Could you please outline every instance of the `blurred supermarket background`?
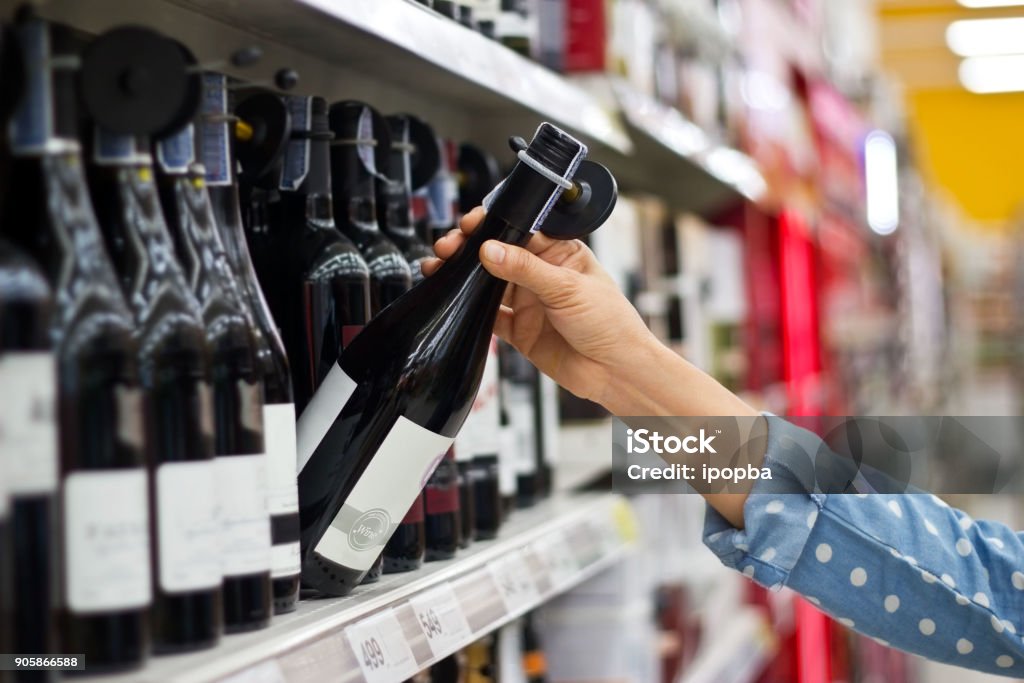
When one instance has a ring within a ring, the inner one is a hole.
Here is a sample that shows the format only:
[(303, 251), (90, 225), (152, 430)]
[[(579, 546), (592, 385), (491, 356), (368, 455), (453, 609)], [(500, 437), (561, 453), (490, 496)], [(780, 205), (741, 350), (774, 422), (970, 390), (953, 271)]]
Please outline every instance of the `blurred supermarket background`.
[[(40, 15), (94, 35), (125, 22), (151, 26), (187, 44), (205, 66), (266, 86), (283, 65), (302, 74), (297, 94), (364, 100), (384, 112), (411, 112), (429, 122), (449, 146), (465, 142), (508, 161), (507, 135), (528, 135), (545, 119), (579, 135), (620, 180), (620, 201), (608, 224), (588, 239), (599, 258), (660, 338), (761, 409), (784, 415), (1019, 415), (1024, 394), (1024, 315), (1024, 0), (455, 0), (54, 0), (37, 4)], [(606, 490), (611, 421), (599, 407), (561, 393), (559, 437), (544, 457), (553, 471), (555, 498), (514, 514), (493, 547), (481, 542), (439, 571), (437, 563), (334, 605), (300, 605), (300, 617), (277, 619), (268, 631), (236, 638), (203, 655), (156, 658), (138, 680), (214, 680), (246, 666), (252, 681), (267, 652), (279, 653), (275, 682), (292, 670), (335, 674), (338, 661), (349, 663), (348, 680), (362, 680), (339, 627), (364, 617), (367, 604), (405, 609), (415, 591), (454, 583), (457, 572), (484, 574), (482, 555), (518, 554), (524, 537), (585, 524), (576, 489), (597, 489), (593, 516), (617, 536), (593, 564), (570, 569), (564, 587), (606, 565), (610, 568), (560, 596), (555, 589), (532, 596), (529, 620), (477, 630), (455, 674), (420, 671), (417, 681), (624, 681), (674, 683), (975, 682), (990, 678), (922, 661), (854, 633), (788, 592), (769, 593), (723, 567), (700, 543), (703, 503), (695, 496), (646, 496), (629, 500), (636, 522), (625, 521)], [(1024, 506), (1005, 496), (952, 498), (973, 515), (1024, 527)], [(224, 63), (225, 52), (256, 40), (266, 53), (260, 65), (240, 70)], [(445, 167), (432, 182), (466, 181)], [(639, 551), (617, 559), (624, 540), (634, 541)], [(415, 659), (436, 663), (421, 639)], [(549, 541), (538, 557), (558, 558)]]

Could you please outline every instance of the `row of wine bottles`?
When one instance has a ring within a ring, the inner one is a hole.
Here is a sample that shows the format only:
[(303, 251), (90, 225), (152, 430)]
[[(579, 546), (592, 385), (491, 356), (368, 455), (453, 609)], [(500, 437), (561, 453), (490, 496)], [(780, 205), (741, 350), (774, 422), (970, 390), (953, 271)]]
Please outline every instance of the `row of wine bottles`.
[[(6, 129), (0, 162), (0, 591), (0, 652), (84, 653), (89, 673), (135, 667), (149, 655), (210, 647), (226, 633), (265, 628), (273, 614), (294, 610), (301, 586), (338, 596), (384, 572), (413, 570), (425, 560), (447, 559), (475, 538), (493, 538), (511, 507), (528, 505), (550, 489), (549, 454), (558, 416), (554, 398), (528, 361), (490, 335), (504, 285), (481, 269), (475, 250), (488, 236), (522, 244), (562, 191), (550, 179), (518, 163), (468, 248), (426, 281), (419, 270), (431, 243), (500, 181), (495, 161), (473, 145), (454, 146), (412, 115), (382, 116), (366, 103), (271, 93), (196, 67), (185, 46), (144, 28), (118, 28), (88, 41), (67, 28), (27, 16), (2, 32), (0, 79)], [(545, 123), (527, 151), (566, 177), (586, 151), (576, 140)], [(243, 52), (232, 57), (237, 67), (253, 58)]]
[(531, 19), (536, 23), (535, 11), (530, 6), (529, 0), (418, 0), (419, 3), (488, 37), (498, 41), (526, 56), (530, 56)]

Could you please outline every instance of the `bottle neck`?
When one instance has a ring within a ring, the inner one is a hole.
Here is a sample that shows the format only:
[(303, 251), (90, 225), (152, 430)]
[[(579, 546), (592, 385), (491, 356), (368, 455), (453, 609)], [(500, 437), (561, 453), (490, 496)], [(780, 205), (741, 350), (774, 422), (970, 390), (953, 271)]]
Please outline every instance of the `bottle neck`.
[(377, 205), (375, 196), (377, 179), (364, 165), (360, 157), (360, 148), (358, 144), (345, 143), (332, 145), (330, 153), (333, 196), (337, 204), (337, 220), (341, 229), (351, 229), (370, 232), (377, 232), (379, 228), (376, 215)]

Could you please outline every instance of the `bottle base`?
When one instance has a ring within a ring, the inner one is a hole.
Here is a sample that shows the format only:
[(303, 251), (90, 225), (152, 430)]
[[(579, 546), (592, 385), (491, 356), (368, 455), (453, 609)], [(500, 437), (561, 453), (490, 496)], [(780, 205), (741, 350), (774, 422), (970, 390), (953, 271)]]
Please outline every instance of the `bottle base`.
[(166, 656), (182, 654), (210, 649), (216, 646), (220, 641), (219, 634), (218, 636), (198, 641), (193, 641), (186, 643), (162, 642), (154, 642), (152, 648), (152, 654), (159, 656)]
[(316, 552), (312, 552), (307, 559), (303, 561), (301, 578), (303, 585), (316, 591), (321, 594), (336, 597), (341, 597), (349, 594), (363, 579), (366, 572), (346, 567), (329, 560)]
[(300, 582), (300, 576), (291, 576), (275, 578), (272, 580), (273, 598), (273, 606), (275, 614), (284, 614), (296, 611), (299, 598)]
[(247, 632), (266, 628), (270, 623), (272, 612), (272, 592), (269, 572), (250, 575), (225, 577), (223, 584), (224, 632), (229, 634)]
[(483, 530), (478, 528), (475, 532), (476, 539), (481, 541), (486, 540), (492, 540), (498, 538), (498, 529), (489, 529)]
[(457, 549), (447, 549), (433, 550), (429, 549), (425, 552), (424, 561), (427, 562), (442, 561), (452, 559), (456, 556)]
[(385, 557), (383, 564), (383, 574), (403, 573), (418, 570), (422, 565), (424, 556), (420, 556), (414, 559), (402, 559)]
[(147, 612), (136, 610), (99, 615), (82, 615), (68, 614), (65, 624), (66, 638), (64, 645), (71, 652), (84, 653), (88, 670), (64, 672), (70, 676), (90, 675), (99, 673), (106, 674), (135, 671), (141, 668), (147, 660), (150, 636)]

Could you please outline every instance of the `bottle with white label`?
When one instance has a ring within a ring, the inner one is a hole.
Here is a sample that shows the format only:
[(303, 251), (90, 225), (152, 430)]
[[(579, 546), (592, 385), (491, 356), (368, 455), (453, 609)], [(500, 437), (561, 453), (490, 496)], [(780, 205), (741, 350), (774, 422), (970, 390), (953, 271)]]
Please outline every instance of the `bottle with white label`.
[[(291, 112), (279, 96), (261, 91), (246, 98), (233, 109), (248, 130), (264, 130), (268, 136), (287, 139), (282, 156), (272, 154), (250, 136), (235, 136), (241, 172), (239, 185), (246, 217), (246, 242), (252, 251), (253, 265), (281, 336), (292, 371), (296, 413), (300, 415), (315, 391), (337, 391), (334, 385), (322, 386), (342, 349), (357, 335), (369, 318), (371, 304), (369, 270), (356, 245), (337, 230), (333, 220), (332, 200), (322, 154), (312, 159), (313, 139), (305, 135), (312, 123), (313, 100), (309, 99)], [(378, 578), (382, 571), (381, 559), (367, 576), (368, 581)], [(320, 98), (317, 108), (322, 109), (325, 102)]]
[(554, 473), (558, 458), (560, 419), (558, 385), (550, 378), (540, 373), (536, 373), (536, 382), (534, 386), (535, 432), (537, 467), (537, 493), (539, 497), (547, 497), (551, 495), (554, 483)]
[(500, 418), (499, 395), (498, 340), (493, 337), (489, 348), (479, 389), (473, 403), (472, 409), (456, 439), (456, 450), (472, 458), (465, 472), (471, 482), (474, 498), (474, 536), (479, 539), (491, 539), (496, 537), (504, 518), (499, 487)]
[(563, 192), (555, 178), (571, 178), (587, 151), (582, 143), (550, 124), (544, 122), (495, 197), (486, 216), (462, 250), (435, 273), (377, 315), (345, 350), (333, 371), (335, 385), (349, 387), (347, 400), (339, 402), (337, 393), (322, 401), (316, 395), (299, 421), (299, 459), (306, 462), (299, 476), (303, 545), (303, 581), (327, 594), (345, 594), (358, 583), (438, 464), (468, 415), (478, 390), (491, 343), (493, 325), (507, 284), (487, 273), (477, 254), (484, 240), (495, 239), (522, 245), (540, 228)]
[(259, 629), (268, 625), (272, 614), (271, 562), (271, 529), (267, 501), (267, 466), (264, 431), (264, 382), (256, 359), (254, 335), (258, 333), (249, 318), (218, 232), (206, 184), (204, 166), (193, 163), (183, 167), (174, 165), (157, 167), (162, 206), (189, 286), (199, 301), (211, 358), (212, 380), (212, 406), (223, 603), (225, 631), (229, 633)]
[[(211, 647), (219, 640), (221, 629), (220, 578), (216, 518), (209, 356), (199, 306), (174, 255), (174, 247), (161, 212), (148, 141), (142, 136), (116, 134), (95, 123), (90, 141), (88, 177), (93, 204), (124, 293), (134, 316), (150, 474), (154, 602), (150, 619), (155, 653), (181, 652)], [(161, 165), (190, 163), (192, 138), (189, 134), (184, 157), (178, 150), (181, 144), (160, 144), (157, 157)], [(129, 29), (147, 43), (147, 30)]]
[[(371, 319), (408, 290), (413, 282), (411, 264), (401, 248), (384, 234), (381, 223), (411, 223), (408, 216), (409, 206), (404, 184), (391, 180), (380, 171), (389, 169), (391, 159), (395, 156), (387, 120), (366, 103), (347, 101), (331, 104), (329, 116), (330, 131), (334, 136), (330, 150), (330, 170), (328, 180), (331, 186), (333, 199), (339, 210), (336, 224), (341, 232), (356, 244), (367, 264), (370, 274)], [(392, 573), (415, 570), (423, 563), (425, 548), (424, 506), (421, 495), (409, 507), (382, 552), (383, 573)], [(326, 156), (327, 140), (319, 142)]]
[(532, 506), (538, 498), (537, 450), (535, 396), (535, 386), (538, 380), (538, 371), (524, 356), (511, 346), (503, 343), (501, 347), (501, 370), (503, 395), (514, 442), (512, 453), (513, 468), (516, 476), (516, 507), (523, 508)]
[(6, 389), (0, 393), (0, 652), (20, 652), (54, 647), (55, 602), (53, 573), (58, 569), (56, 547), (56, 503), (58, 471), (55, 407), (56, 386), (54, 357), (49, 334), (53, 302), (49, 285), (36, 264), (12, 244), (0, 236), (0, 298), (0, 385)]
[[(67, 30), (30, 18), (15, 28), (25, 70), (25, 88), (8, 130), (12, 157), (8, 195), (18, 200), (7, 204), (3, 222), (5, 234), (25, 248), (41, 266), (56, 297), (49, 336), (54, 340), (55, 366), (41, 353), (33, 369), (18, 363), (25, 385), (45, 392), (54, 371), (57, 378), (62, 527), (58, 537), (63, 553), (61, 580), (62, 637), (59, 650), (38, 648), (43, 652), (83, 653), (93, 672), (120, 670), (141, 665), (149, 649), (147, 614), (151, 599), (151, 575), (148, 488), (144, 458), (142, 410), (132, 320), (105, 249), (90, 202), (76, 132), (76, 72), (54, 68), (62, 56), (71, 55), (78, 39)], [(45, 427), (51, 407), (43, 397), (31, 404), (18, 392), (5, 391), (34, 422), (15, 437), (32, 439), (31, 454), (41, 459), (31, 464), (39, 491), (49, 490), (53, 476), (44, 463), (53, 449), (52, 432)], [(46, 600), (26, 606), (46, 619)], [(40, 582), (49, 578), (45, 564), (31, 581)], [(32, 536), (31, 544), (45, 544), (51, 540)], [(27, 551), (41, 558), (39, 547)], [(0, 411), (10, 418), (5, 402)]]
[(196, 123), (201, 160), (206, 172), (206, 182), (216, 225), (232, 272), (236, 278), (246, 312), (256, 331), (254, 338), (257, 365), (264, 381), (265, 399), (263, 415), (268, 474), (267, 505), (271, 520), (271, 571), (275, 614), (286, 613), (296, 610), (299, 591), (300, 560), (296, 455), (295, 409), (291, 370), (279, 332), (255, 273), (242, 226), (234, 160), (233, 145), (236, 135), (229, 128), (229, 107), (226, 77), (220, 74), (208, 73), (203, 75), (203, 103), (201, 115)]

